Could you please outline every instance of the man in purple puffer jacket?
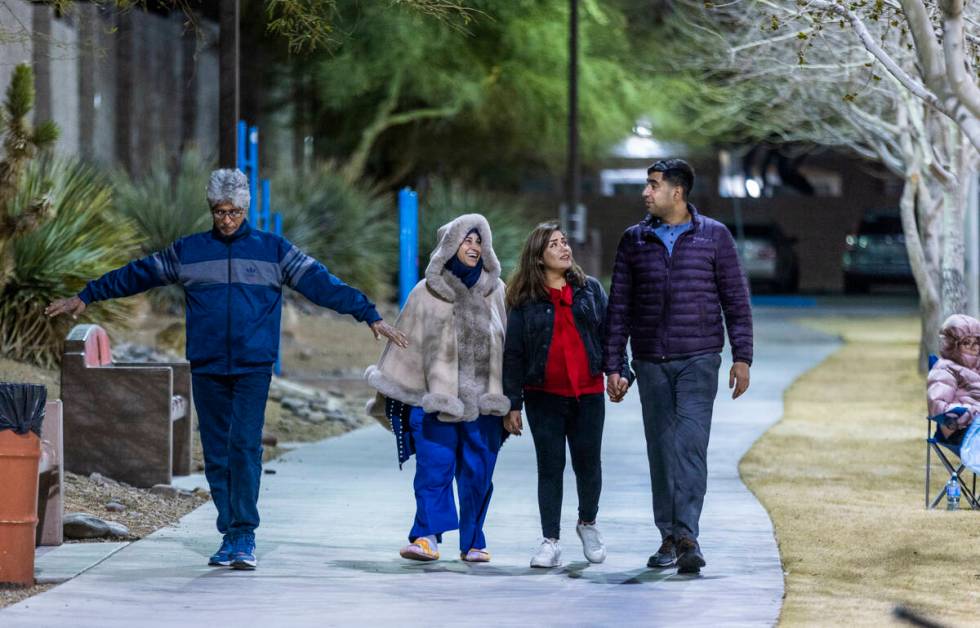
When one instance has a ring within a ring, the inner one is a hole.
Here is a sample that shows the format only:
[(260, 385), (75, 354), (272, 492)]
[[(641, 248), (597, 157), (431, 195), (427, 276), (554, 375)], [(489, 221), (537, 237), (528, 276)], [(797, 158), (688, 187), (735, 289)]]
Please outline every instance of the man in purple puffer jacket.
[(641, 401), (653, 496), (654, 520), (663, 538), (660, 548), (648, 561), (649, 568), (668, 568), (677, 565), (679, 573), (696, 573), (706, 564), (698, 544), (698, 525), (707, 484), (706, 454), (724, 339), (723, 319), (732, 345), (734, 363), (728, 381), (736, 399), (748, 388), (753, 349), (753, 332), (748, 286), (740, 266), (734, 241), (726, 226), (699, 213), (687, 199), (694, 182), (694, 170), (681, 159), (667, 159), (650, 166), (643, 196), (650, 216), (625, 231), (617, 248), (607, 312), (607, 334), (603, 368), (608, 375), (607, 392), (613, 400), (624, 395), (629, 384), (618, 375), (625, 346), (629, 340)]

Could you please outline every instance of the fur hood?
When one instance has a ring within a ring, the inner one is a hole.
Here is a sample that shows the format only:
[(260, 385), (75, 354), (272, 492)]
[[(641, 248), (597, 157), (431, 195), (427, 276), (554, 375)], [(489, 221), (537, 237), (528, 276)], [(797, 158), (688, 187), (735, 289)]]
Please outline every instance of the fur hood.
[(970, 316), (961, 314), (954, 314), (946, 319), (941, 327), (940, 336), (940, 354), (942, 358), (953, 361), (969, 368), (977, 368), (977, 356), (966, 354), (960, 349), (959, 342), (965, 337), (980, 337), (980, 321)]
[(470, 230), (475, 229), (479, 232), (482, 242), (483, 274), (472, 290), (484, 296), (488, 296), (498, 287), (501, 268), (493, 249), (491, 229), (487, 221), (481, 214), (465, 214), (438, 229), (437, 234), (439, 241), (437, 246), (430, 256), (430, 261), (425, 272), (425, 279), (428, 289), (449, 302), (454, 302), (460, 293), (460, 287), (464, 291), (469, 291), (455, 275), (445, 270), (445, 266), (456, 254), (464, 238)]
[[(409, 405), (420, 406), (427, 412), (438, 412), (441, 421), (473, 421), (480, 415), (505, 415), (511, 405), (502, 392), (502, 365), (505, 324), (504, 285), (500, 278), (500, 264), (493, 250), (491, 229), (485, 218), (478, 214), (466, 214), (439, 228), (439, 243), (431, 255), (424, 279), (414, 287), (395, 325), (409, 337), (409, 347), (401, 349), (388, 343), (377, 364), (368, 368), (366, 374), (367, 382), (379, 392), (377, 398), (368, 405), (368, 413), (390, 428), (384, 413), (384, 396)], [(483, 272), (476, 284), (469, 288), (444, 266), (454, 256), (467, 233), (474, 228), (479, 231), (482, 242)]]

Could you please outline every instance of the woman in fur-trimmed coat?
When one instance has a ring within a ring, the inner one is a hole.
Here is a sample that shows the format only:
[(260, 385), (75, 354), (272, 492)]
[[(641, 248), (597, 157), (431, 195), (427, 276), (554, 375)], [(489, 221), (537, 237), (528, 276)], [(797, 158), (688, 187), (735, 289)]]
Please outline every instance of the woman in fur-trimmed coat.
[[(399, 458), (402, 462), (414, 451), (417, 461), (414, 483), (417, 510), (408, 545), (399, 552), (403, 558), (426, 561), (439, 559), (438, 546), (443, 532), (459, 529), (461, 559), (472, 562), (487, 562), (490, 558), (482, 528), (492, 492), (492, 474), (503, 436), (502, 418), (511, 407), (508, 398), (503, 395), (501, 374), (505, 325), (504, 283), (500, 279), (500, 266), (492, 246), (492, 233), (484, 216), (468, 213), (438, 229), (439, 243), (431, 255), (424, 279), (413, 288), (395, 325), (410, 339), (408, 349), (387, 344), (377, 364), (367, 369), (367, 380), (379, 393), (367, 410), (399, 435)], [(460, 506), (458, 518), (451, 485), (456, 477)]]

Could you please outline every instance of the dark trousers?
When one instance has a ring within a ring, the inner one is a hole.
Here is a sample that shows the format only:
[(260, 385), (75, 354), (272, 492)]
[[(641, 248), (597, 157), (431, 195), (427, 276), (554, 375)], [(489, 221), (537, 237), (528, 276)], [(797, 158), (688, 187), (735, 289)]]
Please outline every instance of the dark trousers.
[(262, 433), (265, 409), (271, 377), (270, 373), (249, 373), (240, 375), (224, 376), (192, 374), (193, 396), (197, 412), (205, 464), (205, 474), (208, 481), (213, 501), (218, 511), (217, 524), (218, 531), (223, 534), (236, 535), (253, 532), (260, 525), (257, 505), (262, 469)]
[(698, 539), (699, 523), (707, 482), (707, 451), (714, 402), (718, 386), (718, 373), (721, 361), (720, 354), (708, 354), (685, 359), (658, 363), (634, 360), (633, 367), (636, 373), (641, 403), (652, 487), (654, 519), (663, 537)]
[[(440, 422), (437, 412), (427, 414), (416, 406), (408, 417), (416, 453), (416, 468), (414, 487), (417, 508), (414, 523), (409, 535), (410, 542), (422, 536), (433, 535), (442, 543), (442, 532), (459, 529), (459, 546), (462, 553), (475, 549), (485, 549), (487, 545), (483, 528), (493, 490), (492, 477), (498, 453), (502, 443), (502, 417), (485, 415), (473, 421), (455, 422)], [(453, 481), (455, 477), (459, 498), (459, 516), (453, 496)]]
[(585, 395), (577, 399), (528, 390), (525, 394), (525, 408), (535, 447), (538, 473), (538, 500), (544, 538), (559, 538), (565, 462), (566, 440), (571, 453), (572, 465), (575, 474), (579, 503), (579, 520), (592, 523), (596, 518), (601, 488), (601, 445), (604, 421), (604, 398), (602, 394)]

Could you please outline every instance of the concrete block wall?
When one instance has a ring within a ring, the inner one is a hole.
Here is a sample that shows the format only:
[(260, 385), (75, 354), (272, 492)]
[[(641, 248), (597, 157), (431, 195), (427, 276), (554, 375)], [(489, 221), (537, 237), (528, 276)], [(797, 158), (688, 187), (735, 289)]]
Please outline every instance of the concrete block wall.
[(36, 119), (53, 119), (62, 130), (56, 151), (105, 164), (121, 164), (134, 174), (140, 173), (159, 150), (173, 155), (192, 143), (207, 152), (216, 152), (218, 125), (218, 94), (217, 25), (201, 21), (197, 32), (186, 29), (184, 15), (163, 16), (139, 11), (120, 12), (86, 2), (76, 2), (67, 15), (56, 15), (52, 7), (20, 0), (0, 1), (0, 88), (6, 89), (16, 63), (29, 62), (35, 67)]

